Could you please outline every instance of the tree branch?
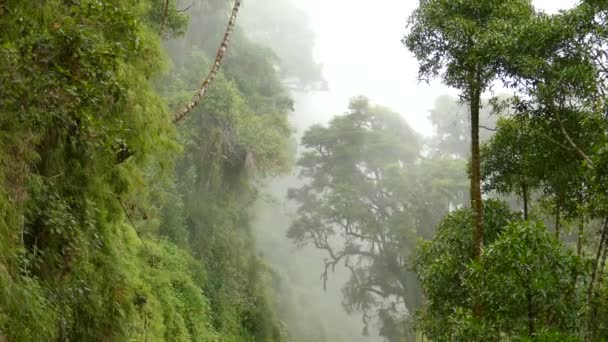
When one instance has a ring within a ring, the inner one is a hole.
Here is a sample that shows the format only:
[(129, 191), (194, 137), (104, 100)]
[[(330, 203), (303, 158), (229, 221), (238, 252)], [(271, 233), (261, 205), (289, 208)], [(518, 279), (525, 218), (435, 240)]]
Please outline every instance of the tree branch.
[(540, 135), (545, 138), (551, 142), (552, 142), (565, 149), (566, 150), (571, 151), (574, 150), (570, 147), (568, 147), (559, 142), (547, 135), (541, 132), (539, 132)]
[(565, 128), (561, 119), (561, 117), (558, 110), (556, 110), (555, 113), (560, 126), (561, 131), (565, 137), (568, 142), (581, 157), (586, 161), (587, 165), (590, 169), (595, 169), (594, 164), (590, 158), (590, 157), (586, 155), (582, 149), (577, 145), (576, 144), (570, 136)]
[(227, 49), (235, 26), (238, 13), (241, 4), (241, 0), (235, 0), (234, 6), (224, 36), (223, 40), (219, 48), (213, 64), (207, 76), (196, 93), (188, 104), (174, 113), (174, 117), (173, 122), (176, 123), (182, 120), (188, 114), (199, 104), (211, 85), (215, 79), (220, 68), (224, 56)]
[(173, 10), (176, 12), (181, 13), (185, 12), (189, 10), (193, 7), (194, 3), (191, 4), (185, 8), (183, 9), (177, 10)]

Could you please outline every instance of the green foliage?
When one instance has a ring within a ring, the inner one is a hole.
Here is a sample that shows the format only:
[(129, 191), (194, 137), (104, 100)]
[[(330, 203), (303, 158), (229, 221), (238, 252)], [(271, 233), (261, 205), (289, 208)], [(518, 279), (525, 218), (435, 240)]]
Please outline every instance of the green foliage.
[[(17, 168), (4, 169), (3, 187), (15, 210), (4, 214), (3, 224), (12, 224), (11, 230), (4, 226), (2, 240), (9, 244), (4, 251), (6, 266), (3, 317), (0, 328), (11, 339), (51, 340), (55, 338), (88, 339), (96, 335), (117, 339), (129, 337), (128, 324), (134, 313), (124, 271), (115, 260), (121, 247), (119, 240), (120, 214), (117, 197), (131, 192), (132, 180), (144, 174), (138, 168), (150, 160), (149, 156), (165, 157), (173, 147), (172, 134), (162, 101), (152, 90), (147, 80), (153, 73), (152, 65), (161, 65), (157, 38), (138, 17), (145, 13), (141, 7), (129, 2), (81, 2), (67, 5), (56, 1), (46, 1), (31, 5), (20, 2), (9, 2), (10, 14), (0, 18), (2, 48), (0, 52), (3, 96), (2, 100), (3, 160)], [(123, 154), (136, 154), (135, 160), (116, 167)], [(18, 297), (31, 314), (24, 317), (21, 307), (10, 303)]]
[[(281, 341), (285, 339), (285, 333), (274, 313), (274, 309), (266, 291), (273, 281), (268, 269), (256, 254), (249, 224), (250, 219), (249, 210), (259, 195), (253, 181), (258, 177), (278, 174), (288, 170), (291, 165), (289, 139), (291, 131), (287, 121), (287, 115), (292, 105), (273, 68), (274, 58), (272, 52), (253, 43), (238, 29), (221, 72), (204, 100), (180, 126), (179, 137), (184, 149), (176, 164), (176, 177), (173, 187), (166, 189), (173, 202), (165, 206), (161, 234), (186, 244), (196, 258), (204, 262), (209, 281), (204, 286), (213, 315), (212, 324), (222, 341)], [(158, 82), (159, 89), (167, 98), (172, 107), (177, 107), (192, 95), (184, 89), (195, 89), (200, 79), (191, 70), (206, 70), (209, 65), (208, 55), (214, 52), (192, 48), (192, 53), (180, 60), (171, 73)], [(202, 25), (199, 18), (193, 18), (193, 25)]]
[(507, 118), (499, 120), (497, 127), (497, 132), (482, 149), (482, 158), (484, 177), (484, 191), (495, 191), (502, 194), (507, 194), (515, 192), (522, 196), (523, 188), (527, 186), (530, 191), (538, 186), (539, 180), (536, 176), (546, 156), (544, 146), (539, 146), (539, 142), (535, 140), (539, 137), (532, 132), (531, 133), (526, 121)]
[[(416, 271), (421, 283), (427, 302), (418, 319), (419, 328), (432, 339), (449, 339), (452, 324), (457, 331), (456, 325), (464, 323), (459, 320), (471, 314), (473, 306), (473, 298), (467, 283), (469, 276), (467, 270), (474, 254), (474, 246), (472, 237), (473, 225), (471, 209), (459, 209), (451, 213), (442, 220), (433, 239), (422, 243), (416, 256)], [(492, 200), (484, 201), (485, 244), (492, 244), (497, 238), (510, 221), (520, 219), (517, 215), (511, 212), (505, 204)]]
[(511, 26), (527, 19), (534, 13), (529, 0), (498, 1), (494, 0), (477, 1), (473, 0), (460, 1), (438, 0), (420, 1), (420, 6), (414, 11), (409, 20), (410, 31), (403, 41), (420, 62), (419, 77), (425, 79), (440, 76), (445, 84), (464, 91), (469, 100), (474, 87), (484, 91), (496, 75), (495, 53), (501, 53), (494, 48), (500, 38), (499, 32), (507, 31)]
[[(478, 250), (476, 263), (470, 263), (471, 241), (464, 236), (439, 232), (432, 242), (424, 243), (421, 251), (419, 273), (429, 303), (419, 316), (419, 327), (435, 340), (498, 340), (506, 338), (520, 340), (601, 340), (605, 338), (604, 323), (596, 318), (607, 306), (600, 301), (605, 289), (608, 227), (600, 225), (598, 242), (593, 231), (598, 221), (605, 219), (604, 154), (606, 147), (606, 29), (606, 6), (595, 1), (583, 1), (574, 8), (554, 15), (535, 13), (529, 1), (439, 1), (422, 1), (410, 18), (410, 31), (403, 41), (421, 62), (419, 77), (423, 79), (440, 76), (446, 85), (461, 89), (463, 98), (471, 103), (472, 147), (472, 196), (477, 197), (476, 128), (481, 94), (497, 78), (516, 91), (514, 99), (504, 102), (511, 105), (515, 115), (498, 121), (496, 133), (484, 147), (482, 153), (485, 192), (522, 196), (526, 215), (529, 202), (535, 207), (535, 217), (554, 223), (557, 240), (551, 237), (544, 225), (532, 222), (512, 224), (494, 242), (484, 239), (490, 244), (483, 255)], [(579, 224), (576, 245), (578, 257), (591, 254), (594, 258), (580, 261), (559, 240), (570, 240), (559, 232), (563, 222)], [(440, 134), (445, 131), (441, 113), (432, 113)], [(440, 137), (456, 145), (461, 139), (457, 132)], [(447, 279), (461, 285), (442, 284), (438, 279)], [(450, 302), (449, 294), (454, 294), (461, 302)], [(458, 246), (448, 252), (442, 252), (448, 245)], [(585, 235), (595, 237), (586, 242)], [(479, 236), (481, 224), (476, 221)], [(471, 230), (462, 227), (453, 231)], [(452, 259), (460, 260), (450, 265)]]
[(494, 243), (488, 246), (480, 265), (472, 265), (470, 278), (480, 281), (469, 281), (472, 293), (480, 293), (488, 319), (497, 330), (516, 336), (528, 334), (532, 336), (538, 331), (550, 331), (566, 334), (576, 331), (579, 302), (574, 282), (577, 277), (583, 274), (582, 264), (571, 251), (567, 249), (552, 236), (541, 223), (529, 222), (525, 223), (511, 223)]
[(534, 12), (529, 0), (498, 1), (494, 0), (475, 1), (467, 0), (462, 1), (436, 0), (427, 1), (421, 0), (418, 7), (411, 15), (408, 22), (410, 32), (401, 40), (419, 61), (419, 79), (428, 80), (440, 76), (444, 84), (460, 90), (462, 98), (467, 100), (469, 107), (471, 135), (470, 199), (474, 214), (476, 228), (474, 232), (476, 257), (480, 257), (483, 252), (484, 233), (482, 208), (481, 181), (480, 139), (479, 133), (480, 123), (481, 96), (490, 86), (492, 82), (501, 72), (501, 67), (494, 54), (497, 50), (495, 45), (500, 44), (500, 34), (510, 27), (528, 19)]
[[(161, 240), (157, 241), (146, 240), (146, 249), (139, 248), (138, 257), (130, 266), (133, 273), (138, 275), (137, 280), (134, 285), (135, 293), (135, 304), (138, 308), (139, 324), (132, 327), (134, 336), (138, 339), (189, 341), (218, 341), (220, 335), (215, 332), (212, 325), (212, 312), (208, 300), (203, 294), (202, 287), (208, 280), (203, 266), (185, 251), (170, 243)], [(147, 267), (138, 269), (142, 264)]]
[[(268, 270), (256, 255), (248, 226), (248, 209), (257, 195), (253, 183), (255, 176), (281, 172), (289, 168), (287, 112), (292, 105), (273, 70), (269, 51), (250, 42), (241, 32), (238, 58), (232, 55), (233, 68), (227, 68), (194, 118), (176, 133), (167, 108), (184, 98), (199, 78), (191, 70), (207, 68), (208, 55), (199, 52), (187, 65), (179, 66), (155, 89), (151, 83), (168, 66), (159, 45), (162, 37), (183, 35), (187, 22), (186, 14), (177, 11), (176, 2), (169, 0), (165, 18), (164, 1), (43, 1), (32, 3), (8, 0), (0, 4), (0, 163), (0, 336), (12, 341), (95, 340), (130, 341), (280, 341), (284, 338), (266, 292)], [(258, 69), (237, 68), (245, 59)]]
[[(484, 212), (487, 231), (485, 253), (479, 261), (473, 260), (473, 243), (470, 232), (473, 228), (471, 213), (467, 210), (454, 211), (441, 223), (437, 236), (421, 245), (417, 260), (417, 270), (428, 302), (417, 318), (418, 327), (433, 340), (499, 340), (503, 337), (520, 338), (533, 337), (543, 340), (571, 335), (578, 330), (577, 322), (580, 305), (581, 289), (576, 287), (576, 279), (584, 274), (581, 261), (555, 239), (542, 224), (522, 221), (502, 204), (491, 201), (485, 203)], [(473, 315), (474, 303), (480, 303), (484, 311), (483, 317)]]
[(151, 0), (146, 4), (149, 6), (147, 10), (147, 19), (151, 24), (152, 28), (164, 38), (184, 35), (188, 27), (189, 18), (182, 10), (177, 7), (179, 1), (163, 0)]

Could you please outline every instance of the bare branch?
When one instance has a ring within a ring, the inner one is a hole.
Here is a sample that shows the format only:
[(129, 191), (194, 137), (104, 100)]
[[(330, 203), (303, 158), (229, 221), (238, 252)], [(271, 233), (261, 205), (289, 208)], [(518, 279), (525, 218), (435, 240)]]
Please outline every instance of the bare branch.
[(173, 122), (176, 123), (180, 121), (198, 105), (207, 92), (209, 88), (215, 79), (220, 68), (221, 63), (228, 47), (236, 22), (239, 9), (241, 4), (241, 0), (235, 0), (234, 6), (225, 33), (224, 37), (216, 55), (215, 60), (207, 76), (196, 93), (188, 104), (174, 113), (174, 117)]
[(174, 10), (175, 12), (182, 13), (187, 11), (193, 7), (194, 3), (191, 4), (187, 7), (183, 9), (178, 10)]

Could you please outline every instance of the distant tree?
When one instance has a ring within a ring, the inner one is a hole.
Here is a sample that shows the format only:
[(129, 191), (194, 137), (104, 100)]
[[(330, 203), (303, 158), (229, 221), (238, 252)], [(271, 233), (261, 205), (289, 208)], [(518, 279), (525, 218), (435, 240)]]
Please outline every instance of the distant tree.
[(440, 221), (452, 210), (463, 207), (468, 201), (467, 193), (468, 185), (466, 170), (466, 161), (461, 159), (434, 157), (427, 159), (422, 159), (417, 166), (415, 178), (419, 188), (424, 190), (418, 196), (419, 203), (425, 203), (419, 206), (410, 214), (415, 218), (419, 236), (425, 238), (431, 238), (435, 233), (435, 229)]
[(301, 168), (301, 175), (309, 182), (300, 188), (290, 190), (289, 196), (299, 204), (298, 214), (287, 235), (297, 244), (309, 244), (327, 252), (322, 279), (326, 282), (330, 271), (341, 263), (350, 270), (352, 275), (343, 290), (345, 308), (349, 311), (363, 311), (365, 323), (377, 315), (383, 323), (382, 333), (393, 341), (399, 341), (404, 332), (412, 339), (411, 331), (405, 329), (404, 319), (421, 305), (421, 299), (415, 275), (409, 268), (409, 257), (414, 248), (417, 236), (415, 214), (416, 209), (425, 206), (421, 195), (425, 190), (417, 183), (416, 170), (421, 146), (418, 136), (399, 115), (385, 108), (370, 105), (366, 98), (360, 97), (352, 100), (347, 114), (334, 118), (328, 127), (314, 126), (307, 131), (302, 141), (307, 149), (297, 163)]
[[(470, 157), (471, 152), (470, 121), (468, 106), (458, 99), (449, 95), (442, 95), (435, 100), (434, 107), (430, 112), (429, 118), (434, 126), (435, 134), (430, 144), (433, 154), (465, 159)], [(497, 116), (492, 114), (492, 108), (486, 105), (487, 101), (482, 101), (484, 105), (480, 111), (480, 144), (486, 141), (493, 135)]]
[(249, 36), (257, 42), (273, 48), (278, 58), (276, 64), (279, 68), (279, 72), (283, 79), (296, 82), (299, 89), (306, 89), (323, 87), (324, 82), (321, 71), (321, 65), (316, 62), (313, 54), (315, 42), (315, 36), (311, 24), (311, 19), (306, 11), (297, 8), (293, 0), (258, 0), (247, 4), (247, 9), (243, 14), (240, 23)]

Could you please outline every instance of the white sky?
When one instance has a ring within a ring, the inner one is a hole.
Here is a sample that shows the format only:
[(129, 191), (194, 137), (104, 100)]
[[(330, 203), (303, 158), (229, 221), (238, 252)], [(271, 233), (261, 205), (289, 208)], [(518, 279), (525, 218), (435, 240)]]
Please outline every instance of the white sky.
[[(326, 116), (345, 112), (349, 98), (356, 95), (367, 95), (373, 103), (388, 106), (404, 115), (413, 127), (422, 134), (429, 135), (433, 132), (427, 117), (437, 96), (447, 93), (456, 95), (457, 91), (445, 88), (438, 80), (429, 85), (417, 82), (418, 63), (400, 41), (405, 32), (406, 19), (419, 2), (413, 0), (292, 0), (300, 7), (310, 13), (317, 39), (316, 58), (324, 67), (324, 76), (328, 80), (331, 92), (315, 95), (315, 102), (324, 102), (313, 107), (324, 110)], [(576, 0), (535, 0), (533, 5), (548, 12), (572, 7)], [(324, 121), (330, 117), (323, 117)]]

